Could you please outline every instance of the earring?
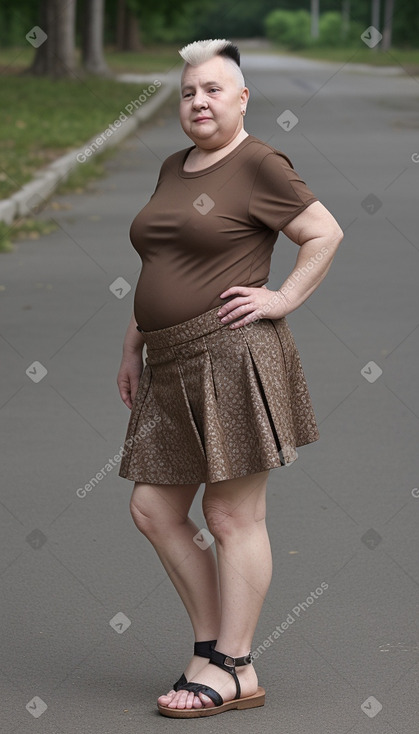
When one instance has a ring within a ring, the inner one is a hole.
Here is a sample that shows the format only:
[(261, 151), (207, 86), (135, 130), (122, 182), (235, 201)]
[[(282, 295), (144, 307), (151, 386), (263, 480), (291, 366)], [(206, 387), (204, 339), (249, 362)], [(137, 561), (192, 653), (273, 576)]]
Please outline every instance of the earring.
[(246, 109), (242, 109), (241, 112), (241, 113), (244, 117), (246, 113)]

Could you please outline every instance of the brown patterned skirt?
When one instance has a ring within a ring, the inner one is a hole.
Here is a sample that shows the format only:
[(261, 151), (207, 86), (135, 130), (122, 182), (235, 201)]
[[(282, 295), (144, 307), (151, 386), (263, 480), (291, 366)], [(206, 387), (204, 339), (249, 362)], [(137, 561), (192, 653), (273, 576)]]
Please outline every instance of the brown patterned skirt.
[(218, 306), (198, 316), (167, 328), (142, 333), (146, 342), (147, 356), (128, 425), (119, 475), (129, 480), (158, 484), (185, 484), (215, 482), (260, 472), (294, 462), (297, 457), (296, 447), (317, 441), (319, 434), (300, 358), (290, 329), (285, 319), (263, 319), (235, 329), (221, 323), (217, 315)]

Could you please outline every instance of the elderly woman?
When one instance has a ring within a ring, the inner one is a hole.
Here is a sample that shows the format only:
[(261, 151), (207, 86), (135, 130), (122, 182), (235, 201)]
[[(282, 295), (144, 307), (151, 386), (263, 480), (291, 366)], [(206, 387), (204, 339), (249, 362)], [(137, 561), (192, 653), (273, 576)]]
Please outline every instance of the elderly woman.
[[(318, 440), (319, 434), (299, 355), (285, 317), (310, 297), (326, 275), (343, 235), (338, 223), (297, 174), (287, 156), (245, 131), (243, 122), (250, 93), (243, 82), (238, 48), (225, 39), (190, 43), (180, 53), (185, 62), (181, 80), (180, 121), (193, 146), (173, 154), (163, 162), (154, 194), (132, 223), (129, 236), (143, 263), (134, 299), (134, 312), (126, 334), (118, 382), (122, 399), (131, 411), (119, 476), (135, 482), (130, 507), (134, 523), (153, 545), (190, 616), (195, 639), (194, 654), (173, 689), (158, 698), (158, 709), (164, 716), (189, 718), (264, 705), (265, 693), (258, 680), (251, 656), (252, 640), (272, 573), (271, 549), (265, 522), (266, 488), (270, 470), (296, 460), (296, 447)], [(299, 247), (295, 267), (277, 292), (266, 289), (272, 251), (280, 230)], [(208, 530), (199, 530), (187, 514), (201, 483), (206, 483), (202, 506)], [(144, 343), (148, 354), (144, 369), (142, 355)], [(214, 538), (216, 556), (210, 547)]]

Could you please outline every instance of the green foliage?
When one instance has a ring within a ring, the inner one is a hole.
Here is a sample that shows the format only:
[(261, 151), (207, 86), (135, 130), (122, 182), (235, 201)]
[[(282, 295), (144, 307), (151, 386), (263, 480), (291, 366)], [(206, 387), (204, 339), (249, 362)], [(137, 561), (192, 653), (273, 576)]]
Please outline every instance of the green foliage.
[(348, 46), (355, 45), (359, 45), (360, 41), (360, 36), (365, 28), (363, 24), (351, 21), (348, 29), (346, 33), (343, 24), (342, 16), (339, 12), (331, 11), (320, 15), (319, 22), (319, 36), (315, 44), (324, 47), (339, 47), (343, 45)]
[[(296, 50), (320, 44), (325, 47), (338, 48), (341, 35), (340, 16), (342, 9), (342, 0), (320, 0), (320, 39), (314, 44), (310, 38), (308, 15), (310, 8), (310, 0), (125, 0), (127, 6), (138, 15), (142, 42), (147, 45), (154, 42), (179, 44), (200, 38), (223, 37), (237, 39), (264, 36), (266, 31), (269, 38), (291, 49)], [(25, 48), (29, 45), (25, 38), (28, 31), (39, 22), (39, 11), (42, 0), (14, 0), (8, 3), (2, 2), (0, 9), (0, 48), (15, 47)], [(393, 23), (393, 45), (400, 48), (419, 48), (419, 23), (418, 0), (395, 0)], [(351, 23), (348, 34), (342, 40), (345, 45), (358, 44), (360, 35), (371, 22), (371, 0), (350, 0)], [(117, 13), (119, 0), (105, 0), (105, 42), (112, 46), (115, 42)], [(77, 41), (80, 46), (80, 33), (83, 20), (83, 0), (77, 0)], [(384, 18), (385, 4), (384, 0), (381, 3), (381, 31)]]
[(265, 29), (267, 38), (275, 43), (281, 44), (286, 42), (285, 40), (289, 31), (292, 13), (290, 11), (282, 10), (274, 10), (265, 18)]
[(419, 44), (419, 12), (417, 0), (395, 0), (395, 11), (393, 19), (393, 43), (401, 48), (418, 48)]
[(195, 13), (195, 8), (191, 5), (187, 5), (182, 12), (173, 13), (173, 8), (170, 12), (172, 17), (169, 19), (166, 13), (158, 12), (150, 12), (143, 16), (141, 20), (141, 30), (143, 38), (152, 43), (175, 43), (180, 44), (194, 39)]
[(310, 15), (308, 11), (304, 10), (293, 11), (281, 10), (274, 10), (266, 17), (265, 22), (266, 33), (268, 38), (275, 43), (285, 46), (293, 50), (306, 48), (311, 44), (310, 31)]
[(337, 12), (332, 11), (330, 12), (321, 14), (319, 20), (319, 34), (318, 43), (323, 46), (328, 46), (332, 47), (341, 45), (343, 41), (343, 27), (341, 14)]
[(272, 41), (291, 50), (300, 50), (317, 47), (326, 48), (338, 48), (343, 46), (360, 45), (360, 36), (365, 27), (362, 23), (351, 21), (345, 35), (341, 12), (333, 11), (322, 13), (319, 18), (319, 37), (315, 39), (311, 38), (310, 29), (310, 14), (304, 10), (295, 11), (283, 10), (274, 10), (266, 17), (265, 22), (266, 35)]
[(279, 0), (209, 0), (205, 0), (205, 6), (198, 2), (195, 16), (194, 39), (203, 38), (243, 38), (260, 37), (264, 35), (264, 25), (263, 20), (267, 13), (277, 7)]
[(38, 21), (38, 11), (37, 4), (30, 0), (18, 0), (13, 3), (2, 3), (0, 10), (0, 47), (21, 46), (28, 44), (25, 37), (28, 32)]

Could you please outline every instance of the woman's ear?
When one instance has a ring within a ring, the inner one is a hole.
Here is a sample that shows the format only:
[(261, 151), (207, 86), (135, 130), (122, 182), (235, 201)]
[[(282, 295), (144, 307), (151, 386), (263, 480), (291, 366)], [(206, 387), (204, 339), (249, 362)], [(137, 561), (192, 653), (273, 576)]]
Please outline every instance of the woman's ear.
[(240, 96), (240, 100), (243, 106), (246, 107), (249, 97), (249, 89), (246, 87), (244, 87), (242, 91)]

